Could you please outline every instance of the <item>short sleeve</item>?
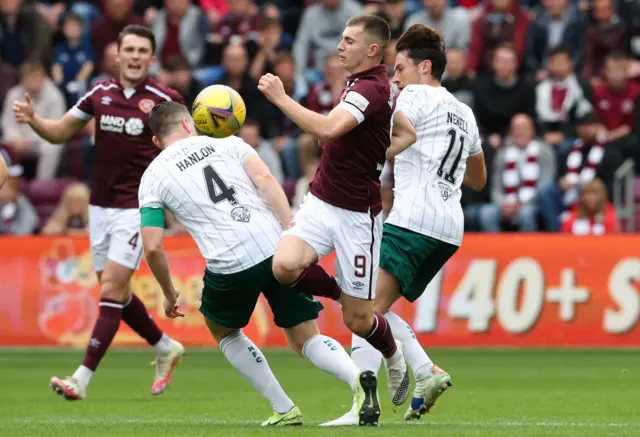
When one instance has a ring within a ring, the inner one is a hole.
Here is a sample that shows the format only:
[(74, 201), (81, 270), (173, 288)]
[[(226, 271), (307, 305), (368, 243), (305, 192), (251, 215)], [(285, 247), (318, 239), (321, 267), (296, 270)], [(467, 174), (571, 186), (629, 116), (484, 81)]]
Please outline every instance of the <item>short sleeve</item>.
[(246, 158), (251, 155), (257, 155), (256, 150), (240, 138), (238, 138), (234, 147), (241, 164), (243, 164)]
[(143, 175), (139, 188), (139, 205), (140, 209), (145, 208), (164, 208), (164, 205), (159, 195), (160, 187), (158, 180), (154, 173), (148, 168)]
[(89, 120), (94, 114), (93, 101), (92, 97), (95, 92), (100, 88), (104, 88), (104, 85), (98, 83), (89, 89), (77, 102), (69, 111), (70, 114), (79, 119), (84, 120)]
[(362, 123), (366, 118), (377, 111), (385, 105), (388, 105), (391, 100), (390, 90), (388, 95), (384, 95), (379, 84), (371, 80), (360, 80), (351, 85), (341, 102), (336, 106), (345, 110), (353, 115), (357, 119), (358, 123)]
[(475, 138), (470, 148), (469, 152), (469, 156), (474, 156), (482, 152), (483, 152), (481, 140), (477, 127), (476, 128), (476, 133)]
[(402, 90), (396, 102), (395, 112), (402, 112), (409, 120), (414, 127), (415, 127), (423, 117), (424, 101), (418, 97), (422, 94), (412, 86), (408, 86)]

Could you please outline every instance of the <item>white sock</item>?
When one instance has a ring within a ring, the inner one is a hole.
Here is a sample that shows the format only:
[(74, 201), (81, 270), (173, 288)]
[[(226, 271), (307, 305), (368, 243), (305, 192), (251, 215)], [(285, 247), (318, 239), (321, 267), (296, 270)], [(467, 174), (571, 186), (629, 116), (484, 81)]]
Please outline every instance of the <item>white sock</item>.
[(153, 347), (158, 355), (166, 354), (170, 350), (172, 343), (171, 339), (164, 333), (163, 333), (161, 338)]
[(388, 311), (384, 315), (392, 330), (395, 339), (399, 340), (404, 345), (404, 353), (405, 359), (413, 371), (415, 378), (422, 378), (429, 375), (434, 364), (418, 341), (411, 327), (401, 318), (395, 313)]
[(352, 341), (351, 358), (361, 371), (371, 370), (377, 377), (380, 367), (382, 358), (382, 354), (367, 342), (365, 339), (353, 334), (352, 337)]
[(72, 377), (77, 380), (80, 385), (85, 389), (86, 389), (94, 373), (94, 372), (82, 364), (74, 373)]
[(336, 377), (350, 386), (352, 390), (355, 390), (355, 385), (360, 373), (360, 370), (340, 344), (335, 339), (319, 334), (312, 337), (306, 341), (302, 349), (302, 355), (320, 369)]
[(294, 403), (286, 394), (272, 372), (265, 357), (258, 347), (247, 337), (240, 330), (222, 339), (220, 343), (220, 348), (227, 359), (232, 365), (251, 385), (255, 389), (270, 402), (275, 412), (283, 414), (287, 412), (294, 407)]

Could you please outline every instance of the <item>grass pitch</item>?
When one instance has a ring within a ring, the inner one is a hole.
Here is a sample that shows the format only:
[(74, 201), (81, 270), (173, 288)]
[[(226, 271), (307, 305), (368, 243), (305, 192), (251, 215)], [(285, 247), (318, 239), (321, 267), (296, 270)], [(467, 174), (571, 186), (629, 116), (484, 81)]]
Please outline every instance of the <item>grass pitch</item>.
[(350, 408), (351, 396), (348, 388), (288, 351), (265, 351), (270, 365), (286, 391), (304, 413), (304, 427), (260, 429), (258, 424), (271, 414), (270, 406), (234, 371), (219, 352), (211, 350), (191, 350), (175, 371), (172, 384), (164, 395), (155, 398), (149, 395), (153, 369), (148, 363), (154, 358), (152, 350), (116, 350), (108, 353), (90, 386), (87, 400), (76, 402), (63, 401), (48, 388), (49, 377), (70, 375), (82, 359), (82, 351), (2, 349), (0, 353), (0, 436), (247, 436), (300, 436), (403, 435), (520, 437), (525, 436), (640, 436), (640, 351), (630, 350), (603, 351), (571, 350), (553, 351), (491, 350), (431, 350), (431, 358), (452, 375), (454, 386), (441, 397), (433, 411), (418, 424), (404, 424), (402, 419), (407, 403), (393, 412), (383, 375), (380, 379), (380, 395), (383, 405), (381, 426), (377, 428), (319, 428), (317, 424), (340, 416)]

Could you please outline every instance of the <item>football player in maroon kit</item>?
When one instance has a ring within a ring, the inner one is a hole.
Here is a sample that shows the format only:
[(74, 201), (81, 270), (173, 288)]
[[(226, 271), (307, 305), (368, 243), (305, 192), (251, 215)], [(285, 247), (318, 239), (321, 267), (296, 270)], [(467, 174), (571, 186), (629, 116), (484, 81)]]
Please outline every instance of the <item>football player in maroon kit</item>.
[(146, 121), (153, 106), (166, 101), (183, 101), (179, 94), (149, 78), (148, 71), (155, 61), (155, 37), (148, 28), (137, 25), (129, 25), (118, 36), (119, 77), (96, 84), (59, 120), (44, 119), (35, 114), (31, 98), (26, 94), (24, 102), (14, 102), (13, 109), (16, 121), (28, 124), (41, 137), (54, 144), (64, 144), (84, 127), (91, 118), (95, 118), (95, 161), (89, 210), (89, 229), (92, 260), (100, 285), (99, 316), (94, 327), (83, 362), (72, 376), (63, 378), (53, 377), (49, 383), (54, 391), (72, 401), (85, 398), (89, 381), (110, 345), (122, 320), (156, 349), (156, 371), (152, 386), (152, 395), (161, 394), (169, 383), (172, 371), (184, 352), (184, 346), (164, 334), (150, 317), (141, 301), (130, 289), (131, 274), (139, 267), (142, 254), (142, 243), (140, 237), (140, 215), (138, 209), (138, 188), (142, 174), (158, 153), (151, 139), (153, 135)]
[[(397, 347), (389, 325), (383, 315), (373, 311), (382, 229), (381, 199), (379, 177), (385, 161), (385, 153), (390, 144), (390, 128), (394, 105), (394, 98), (387, 75), (386, 66), (380, 63), (391, 36), (388, 22), (376, 16), (357, 16), (348, 21), (338, 48), (339, 57), (349, 76), (338, 105), (326, 116), (305, 108), (286, 95), (281, 80), (269, 73), (260, 79), (259, 88), (266, 96), (300, 127), (323, 143), (323, 153), (319, 168), (301, 207), (281, 239), (273, 259), (273, 273), (281, 283), (290, 284), (296, 290), (341, 301), (344, 321), (353, 333), (365, 339), (384, 356), (393, 404), (400, 405), (406, 401), (410, 382), (401, 348)], [(317, 263), (318, 259), (336, 249), (336, 278), (331, 277)], [(372, 385), (376, 385), (375, 376), (371, 371)]]

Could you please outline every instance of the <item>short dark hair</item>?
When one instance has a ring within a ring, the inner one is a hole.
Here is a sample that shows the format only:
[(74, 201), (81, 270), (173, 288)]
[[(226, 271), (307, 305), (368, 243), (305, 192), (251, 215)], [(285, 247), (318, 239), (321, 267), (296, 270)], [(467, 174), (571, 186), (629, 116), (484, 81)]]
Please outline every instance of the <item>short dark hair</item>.
[(164, 64), (164, 68), (167, 72), (172, 73), (179, 71), (193, 71), (187, 59), (181, 54), (174, 54), (169, 56)]
[(275, 58), (273, 62), (273, 66), (275, 67), (283, 63), (288, 63), (295, 64), (295, 61), (291, 53), (291, 52), (284, 50), (277, 52)]
[(423, 24), (414, 24), (401, 35), (396, 44), (396, 53), (402, 53), (408, 57), (416, 64), (426, 60), (432, 61), (431, 74), (435, 79), (440, 80), (445, 70), (447, 62), (444, 39), (440, 32)]
[(119, 51), (123, 40), (125, 36), (130, 35), (135, 35), (139, 37), (148, 39), (150, 41), (152, 49), (152, 53), (155, 53), (156, 49), (156, 40), (155, 36), (151, 30), (148, 27), (140, 25), (133, 24), (125, 26), (119, 34), (117, 40), (118, 49)]
[(510, 42), (502, 42), (495, 46), (492, 53), (492, 57), (494, 57), (499, 50), (506, 50), (510, 52), (517, 58), (518, 54), (516, 49), (514, 45)]
[(191, 118), (189, 110), (183, 105), (179, 103), (171, 101), (167, 101), (154, 106), (148, 118), (148, 123), (155, 136), (162, 140), (164, 138), (175, 131), (184, 117)]
[(84, 21), (81, 16), (77, 14), (74, 12), (69, 12), (64, 15), (63, 23), (65, 23), (68, 21), (75, 21), (79, 23), (80, 25), (84, 27)]
[(361, 15), (349, 19), (346, 25), (347, 27), (354, 26), (362, 26), (365, 33), (380, 43), (381, 49), (379, 54), (382, 58), (384, 51), (388, 46), (391, 36), (391, 30), (387, 21), (380, 17), (375, 15)]
[(552, 57), (558, 55), (565, 55), (569, 57), (570, 59), (571, 55), (571, 51), (569, 47), (565, 44), (559, 44), (550, 48), (547, 53), (547, 57), (551, 58)]
[(608, 61), (610, 60), (616, 62), (621, 61), (625, 61), (629, 59), (627, 55), (622, 51), (618, 50), (616, 50), (611, 52), (606, 55), (605, 60)]

